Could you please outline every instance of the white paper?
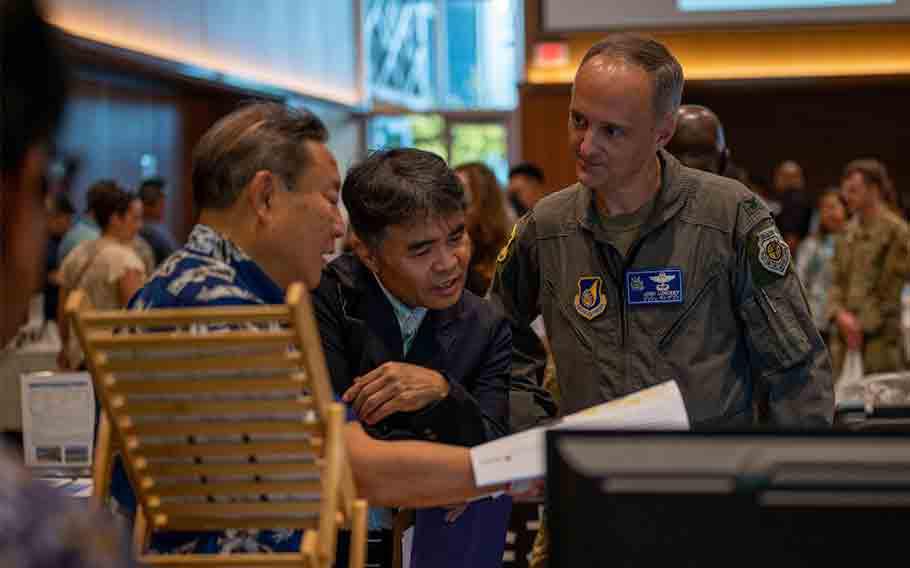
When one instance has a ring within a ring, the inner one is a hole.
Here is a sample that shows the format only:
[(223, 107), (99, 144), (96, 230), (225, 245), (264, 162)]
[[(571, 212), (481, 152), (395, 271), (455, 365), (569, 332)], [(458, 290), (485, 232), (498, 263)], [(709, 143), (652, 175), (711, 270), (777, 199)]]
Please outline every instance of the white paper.
[(545, 476), (545, 434), (547, 430), (563, 428), (593, 428), (639, 430), (688, 430), (690, 426), (681, 393), (675, 381), (670, 381), (570, 415), (550, 425), (531, 429), (472, 448), (471, 457), (475, 480), (478, 487), (540, 478)]
[(23, 374), (21, 379), (23, 440), (26, 465), (32, 467), (66, 468), (91, 466), (95, 413), (95, 402), (90, 373), (63, 373), (39, 372)]

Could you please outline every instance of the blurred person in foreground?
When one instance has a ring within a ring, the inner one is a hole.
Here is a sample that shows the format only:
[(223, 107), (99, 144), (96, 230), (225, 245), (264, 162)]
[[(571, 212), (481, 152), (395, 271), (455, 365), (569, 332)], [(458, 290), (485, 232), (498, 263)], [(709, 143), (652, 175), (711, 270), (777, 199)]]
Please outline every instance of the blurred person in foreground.
[(464, 188), (468, 204), (466, 215), (467, 231), (471, 244), (471, 256), (465, 288), (482, 298), (487, 292), (495, 270), (496, 258), (508, 239), (509, 225), (503, 193), (493, 172), (483, 163), (475, 162), (460, 165), (454, 169)]
[[(3, 124), (0, 145), (0, 295), (0, 345), (6, 345), (24, 320), (30, 297), (41, 285), (46, 232), (46, 213), (42, 188), (48, 150), (63, 114), (66, 89), (65, 67), (49, 26), (45, 23), (33, 2), (21, 0), (0, 0), (0, 65), (3, 75), (0, 91)], [(21, 458), (0, 447), (0, 558), (5, 568), (114, 568), (128, 566), (120, 534), (106, 515), (85, 510), (85, 506), (55, 492), (40, 482), (31, 480), (20, 464)], [(10, 356), (8, 352), (0, 350), (0, 357)]]

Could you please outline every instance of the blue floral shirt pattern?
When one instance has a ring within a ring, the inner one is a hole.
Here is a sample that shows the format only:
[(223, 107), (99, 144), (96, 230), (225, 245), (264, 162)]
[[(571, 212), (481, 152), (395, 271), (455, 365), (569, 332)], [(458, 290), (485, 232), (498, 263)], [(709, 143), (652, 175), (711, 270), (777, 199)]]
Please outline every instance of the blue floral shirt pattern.
[[(129, 307), (133, 309), (264, 304), (279, 304), (284, 302), (284, 292), (243, 250), (209, 226), (199, 224), (194, 227), (185, 246), (166, 259), (137, 294), (131, 299)], [(281, 529), (271, 530), (237, 530), (218, 532), (187, 532), (154, 534), (150, 544), (151, 551), (163, 554), (208, 553), (250, 553), (295, 552), (300, 550), (302, 532), (298, 530)], [(125, 509), (135, 509), (135, 499), (124, 472), (119, 463), (112, 486), (112, 494)]]

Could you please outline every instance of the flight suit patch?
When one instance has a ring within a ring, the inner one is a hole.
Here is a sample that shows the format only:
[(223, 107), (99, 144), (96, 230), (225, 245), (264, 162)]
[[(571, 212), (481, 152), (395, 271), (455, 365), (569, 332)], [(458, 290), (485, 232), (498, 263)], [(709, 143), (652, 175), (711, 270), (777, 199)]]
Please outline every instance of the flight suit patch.
[(575, 297), (574, 302), (575, 308), (578, 313), (586, 319), (591, 320), (600, 315), (604, 312), (607, 306), (607, 299), (603, 287), (603, 281), (601, 277), (588, 276), (579, 278), (578, 283), (578, 293)]
[(758, 259), (759, 263), (768, 271), (781, 276), (785, 275), (789, 266), (791, 257), (789, 248), (775, 227), (771, 226), (757, 233)]

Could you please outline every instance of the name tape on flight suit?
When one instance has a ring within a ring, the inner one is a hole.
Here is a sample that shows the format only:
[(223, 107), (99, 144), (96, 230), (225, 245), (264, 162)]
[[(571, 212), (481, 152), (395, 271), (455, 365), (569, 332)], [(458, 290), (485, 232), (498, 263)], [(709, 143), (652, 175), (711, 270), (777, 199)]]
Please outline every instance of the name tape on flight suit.
[(653, 270), (631, 271), (626, 273), (626, 290), (629, 305), (674, 304), (680, 304), (684, 302), (683, 271), (677, 268), (662, 268)]

